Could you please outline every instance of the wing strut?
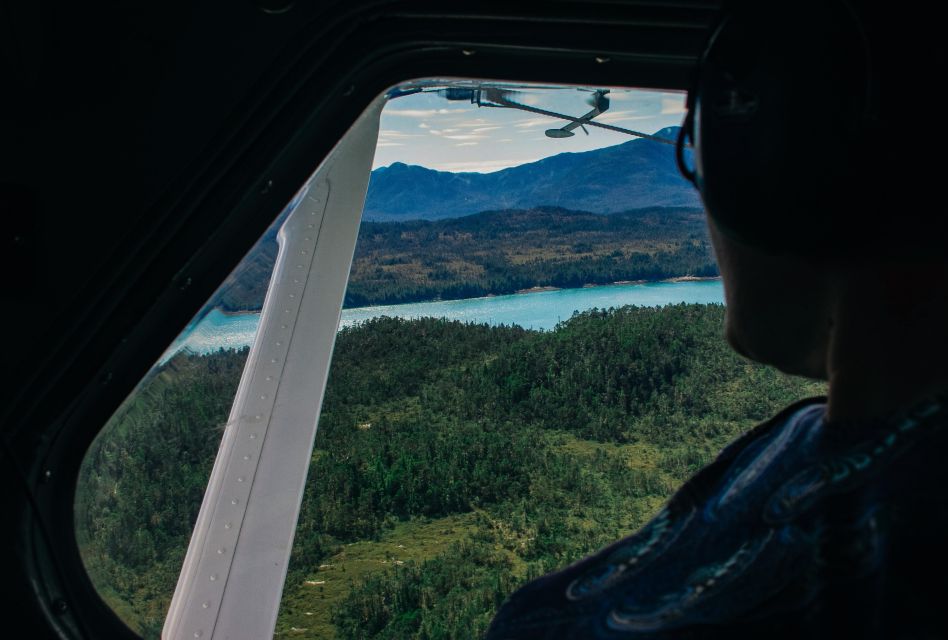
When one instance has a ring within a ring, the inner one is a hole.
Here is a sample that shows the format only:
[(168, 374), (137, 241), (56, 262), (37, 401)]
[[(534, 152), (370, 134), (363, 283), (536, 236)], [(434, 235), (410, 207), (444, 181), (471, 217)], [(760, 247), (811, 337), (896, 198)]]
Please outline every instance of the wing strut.
[(297, 208), (290, 214), (279, 233), (279, 251), (255, 340), (246, 363), (162, 633), (164, 639), (259, 639), (273, 636), (314, 440), (326, 380), (378, 136), (380, 114), (386, 98), (380, 97), (364, 112), (311, 178)]

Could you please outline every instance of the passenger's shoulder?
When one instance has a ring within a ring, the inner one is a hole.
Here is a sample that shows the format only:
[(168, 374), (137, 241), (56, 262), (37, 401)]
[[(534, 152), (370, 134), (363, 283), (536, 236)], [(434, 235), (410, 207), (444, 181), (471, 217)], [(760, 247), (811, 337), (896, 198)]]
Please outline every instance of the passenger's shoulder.
[(707, 498), (709, 489), (717, 484), (721, 477), (731, 470), (742, 456), (746, 456), (749, 450), (760, 448), (790, 428), (797, 426), (801, 419), (807, 417), (821, 421), (826, 404), (826, 397), (810, 397), (796, 402), (788, 406), (768, 420), (757, 425), (738, 437), (721, 451), (712, 463), (700, 470), (682, 486), (672, 500), (689, 500), (695, 502), (700, 502)]
[(771, 590), (782, 586), (774, 561), (788, 555), (774, 544), (773, 531), (759, 518), (745, 518), (747, 513), (759, 510), (784, 470), (799, 463), (798, 454), (821, 424), (823, 400), (815, 398), (796, 403), (737, 439), (714, 462), (698, 472), (675, 493), (660, 512), (639, 531), (558, 572), (534, 580), (511, 596), (493, 621), (491, 638), (611, 637), (621, 631), (654, 630), (705, 620), (725, 619), (738, 606), (753, 600), (742, 595), (723, 607), (707, 597), (729, 591), (728, 583), (745, 584), (740, 578), (758, 572), (767, 578), (758, 582)]
[(726, 462), (733, 459), (751, 443), (769, 435), (785, 426), (803, 411), (812, 411), (818, 409), (825, 409), (826, 397), (820, 396), (802, 399), (788, 406), (768, 420), (757, 425), (740, 436), (724, 448), (716, 458), (716, 462)]

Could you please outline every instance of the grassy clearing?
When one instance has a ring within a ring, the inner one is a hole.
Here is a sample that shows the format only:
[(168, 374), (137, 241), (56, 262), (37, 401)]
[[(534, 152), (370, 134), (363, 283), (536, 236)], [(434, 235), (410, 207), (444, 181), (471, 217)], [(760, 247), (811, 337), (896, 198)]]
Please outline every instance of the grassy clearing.
[(283, 637), (323, 639), (336, 638), (336, 630), (331, 621), (332, 613), (345, 599), (354, 585), (362, 583), (371, 576), (411, 562), (419, 564), (447, 550), (451, 544), (465, 540), (478, 530), (477, 514), (472, 513), (427, 520), (413, 520), (396, 524), (393, 528), (382, 533), (378, 540), (359, 541), (344, 546), (343, 550), (327, 559), (324, 564), (306, 573), (289, 576), (285, 588), (275, 636)]

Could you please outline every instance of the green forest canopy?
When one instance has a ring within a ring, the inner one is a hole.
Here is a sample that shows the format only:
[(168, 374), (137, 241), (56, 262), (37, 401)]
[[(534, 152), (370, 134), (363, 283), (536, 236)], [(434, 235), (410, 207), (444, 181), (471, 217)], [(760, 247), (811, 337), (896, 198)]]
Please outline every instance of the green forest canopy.
[[(824, 392), (822, 385), (788, 377), (738, 358), (722, 340), (723, 306), (682, 304), (660, 308), (625, 308), (584, 312), (546, 332), (426, 319), (378, 318), (339, 332), (276, 633), (296, 637), (381, 638), (468, 638), (484, 630), (501, 600), (525, 580), (563, 566), (642, 526), (680, 484), (733, 438), (795, 399)], [(84, 561), (100, 592), (124, 619), (147, 637), (158, 637), (247, 351), (199, 356), (180, 354), (147, 379), (110, 422), (85, 458), (77, 498), (77, 527)]]

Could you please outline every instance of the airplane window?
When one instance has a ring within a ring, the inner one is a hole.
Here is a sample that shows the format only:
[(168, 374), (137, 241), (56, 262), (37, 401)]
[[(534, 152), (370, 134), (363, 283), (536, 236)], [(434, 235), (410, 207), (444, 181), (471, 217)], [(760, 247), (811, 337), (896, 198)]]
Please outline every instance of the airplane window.
[[(524, 581), (568, 564), (642, 526), (678, 486), (733, 438), (795, 399), (823, 393), (823, 385), (793, 379), (740, 359), (723, 342), (723, 297), (699, 199), (676, 169), (673, 142), (683, 112), (684, 94), (636, 89), (557, 86), (435, 79), (406, 83), (387, 92), (371, 174), (274, 633), (303, 638), (476, 637), (505, 597)], [(130, 626), (147, 637), (159, 637), (258, 322), (277, 252), (276, 232), (308, 198), (303, 190), (114, 415), (87, 454), (77, 495), (76, 521), (84, 564), (104, 599)]]

